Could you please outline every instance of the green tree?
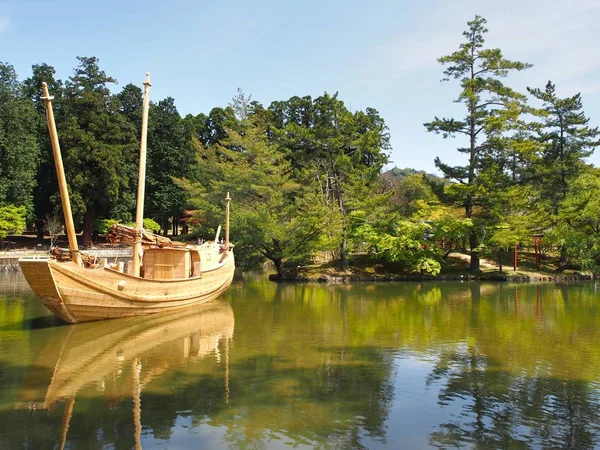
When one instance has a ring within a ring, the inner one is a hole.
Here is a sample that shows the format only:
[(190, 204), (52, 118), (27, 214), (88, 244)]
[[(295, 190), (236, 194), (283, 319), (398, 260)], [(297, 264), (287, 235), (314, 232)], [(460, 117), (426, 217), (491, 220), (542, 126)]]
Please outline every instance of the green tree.
[(188, 194), (173, 181), (173, 177), (180, 178), (187, 176), (190, 167), (194, 161), (194, 148), (186, 143), (186, 131), (182, 120), (176, 108), (173, 98), (169, 97), (156, 104), (152, 104), (150, 109), (148, 139), (148, 156), (146, 194), (147, 200), (146, 215), (155, 218), (166, 233), (169, 228), (169, 220), (173, 219), (173, 234), (177, 235), (176, 226), (183, 213)]
[(4, 206), (0, 206), (0, 242), (10, 234), (20, 234), (26, 229), (26, 220), (25, 222), (26, 208), (23, 206), (8, 205)]
[(34, 206), (36, 218), (36, 225), (39, 238), (43, 238), (46, 217), (55, 217), (55, 211), (61, 207), (58, 192), (58, 185), (55, 167), (48, 129), (45, 104), (42, 98), (42, 82), (47, 82), (50, 93), (54, 97), (53, 104), (55, 111), (55, 119), (59, 124), (62, 120), (63, 91), (64, 87), (62, 81), (55, 78), (55, 68), (45, 63), (32, 65), (32, 75), (24, 81), (25, 94), (34, 103), (37, 114), (37, 138), (40, 145), (40, 152), (39, 165), (36, 175), (36, 188), (34, 192)]
[(380, 230), (373, 230), (372, 237), (373, 241), (376, 245), (376, 255), (389, 261), (402, 264), (406, 269), (418, 272), (422, 274), (438, 275), (441, 270), (441, 252), (439, 248), (435, 243), (426, 241), (426, 236), (432, 232), (432, 225), (424, 221), (400, 220), (395, 223), (392, 231), (387, 233)]
[(136, 135), (141, 135), (143, 104), (143, 92), (141, 88), (135, 84), (129, 83), (123, 87), (123, 89), (116, 95), (119, 101), (119, 110), (136, 128)]
[(542, 146), (541, 158), (538, 170), (538, 181), (543, 190), (542, 194), (545, 199), (549, 200), (554, 212), (558, 213), (560, 202), (566, 198), (570, 185), (586, 167), (585, 158), (589, 157), (600, 143), (597, 138), (600, 134), (598, 127), (593, 128), (589, 127), (589, 120), (582, 110), (582, 101), (579, 93), (572, 97), (562, 98), (557, 97), (554, 83), (548, 81), (544, 90), (528, 88), (529, 92), (537, 99), (543, 102), (544, 119), (541, 123), (535, 124), (538, 131), (537, 139)]
[(488, 210), (485, 233), (482, 245), (482, 253), (496, 258), (501, 274), (503, 270), (501, 257), (503, 253), (518, 244), (530, 242), (533, 231), (542, 228), (546, 217), (543, 205), (539, 203), (539, 193), (533, 186), (521, 185), (517, 184), (504, 189), (498, 189), (495, 194), (495, 200)]
[(600, 170), (596, 168), (589, 168), (570, 182), (570, 186), (565, 199), (561, 201), (559, 214), (556, 220), (556, 224), (548, 230), (544, 239), (561, 248), (562, 263), (561, 268), (567, 268), (569, 261), (578, 261), (583, 269), (595, 272), (600, 271)]
[(223, 217), (223, 199), (226, 192), (230, 192), (232, 199), (232, 237), (242, 261), (248, 262), (263, 258), (272, 261), (280, 278), (291, 261), (301, 261), (311, 255), (318, 246), (328, 219), (322, 197), (310, 183), (302, 183), (293, 178), (286, 153), (269, 142), (263, 126), (250, 120), (243, 135), (231, 130), (221, 144), (201, 148), (199, 162), (195, 169), (194, 179), (186, 185), (198, 209), (202, 211), (208, 223), (215, 223)]
[(433, 202), (438, 201), (432, 189), (425, 176), (421, 174), (411, 174), (401, 179), (394, 187), (394, 195), (392, 199), (394, 207), (396, 207), (400, 215), (407, 218), (416, 213), (418, 209), (418, 201)]
[(139, 155), (142, 120), (143, 100), (143, 93), (141, 88), (131, 83), (123, 87), (120, 92), (116, 94), (115, 106), (134, 132), (135, 142), (131, 147), (131, 151), (124, 152), (124, 158), (122, 167), (125, 177), (130, 181), (127, 185), (122, 187), (119, 193), (119, 201), (111, 207), (109, 216), (117, 219), (122, 222), (132, 222), (137, 199), (137, 186), (139, 167)]
[[(466, 218), (460, 208), (456, 206), (433, 201), (428, 202), (421, 200), (417, 200), (415, 205), (417, 210), (410, 220), (419, 223), (424, 223), (429, 225), (425, 231), (427, 235), (427, 245), (431, 247), (441, 247), (438, 253), (443, 255), (444, 261), (452, 251), (461, 250), (465, 248), (469, 236), (472, 231), (473, 225), (472, 219)], [(451, 191), (454, 185), (449, 185), (447, 189)]]
[(353, 113), (334, 95), (325, 94), (313, 100), (309, 97), (292, 97), (288, 102), (273, 102), (269, 108), (269, 134), (278, 145), (289, 150), (292, 167), (296, 172), (311, 171), (327, 206), (331, 209), (331, 214), (338, 217), (339, 229), (335, 230), (338, 241), (338, 251), (343, 271), (348, 267), (348, 240), (352, 233), (351, 212), (361, 210), (370, 212), (364, 201), (372, 205), (370, 197), (381, 192), (378, 179), (383, 165), (388, 161), (386, 153), (389, 149), (389, 136), (385, 123), (376, 110), (371, 108)]
[[(463, 135), (468, 139), (468, 146), (456, 149), (467, 156), (466, 165), (451, 166), (436, 158), (435, 163), (447, 178), (457, 181), (461, 186), (459, 198), (465, 208), (465, 218), (475, 218), (477, 212), (476, 208), (483, 205), (488, 194), (481, 178), (482, 172), (492, 166), (497, 168), (497, 156), (506, 150), (506, 144), (503, 140), (503, 134), (515, 123), (524, 107), (525, 97), (503, 84), (501, 80), (511, 71), (518, 71), (528, 68), (529, 64), (507, 60), (503, 56), (501, 50), (484, 48), (484, 34), (488, 31), (485, 27), (486, 19), (476, 15), (473, 21), (468, 22), (468, 30), (463, 33), (467, 41), (460, 45), (459, 49), (451, 54), (437, 60), (446, 67), (444, 81), (452, 79), (460, 81), (461, 91), (456, 102), (461, 103), (466, 110), (466, 115), (461, 119), (435, 117), (432, 122), (424, 124), (428, 131), (441, 134), (445, 138)], [(469, 238), (469, 243), (471, 254), (471, 270), (475, 272), (479, 270), (479, 259), (478, 250), (481, 236), (477, 232), (480, 227), (474, 226)]]
[(18, 81), (16, 72), (12, 66), (4, 63), (0, 63), (0, 205), (11, 204), (25, 207), (26, 214), (29, 219), (33, 219), (33, 193), (36, 183), (36, 173), (39, 157), (39, 145), (37, 137), (37, 128), (38, 124), (34, 106), (26, 97), (22, 83)]
[(192, 134), (188, 137), (196, 139), (204, 146), (207, 147), (219, 143), (228, 136), (228, 130), (241, 131), (239, 122), (236, 117), (234, 108), (230, 106), (225, 108), (217, 107), (213, 108), (208, 115), (201, 113), (196, 116), (188, 115), (185, 120), (187, 125), (188, 131)]
[(92, 57), (78, 57), (79, 64), (65, 86), (64, 121), (59, 126), (59, 133), (65, 153), (65, 164), (74, 212), (83, 215), (83, 243), (87, 246), (91, 245), (93, 222), (96, 217), (106, 217), (120, 200), (122, 191), (129, 185), (125, 161), (132, 159), (125, 155), (139, 152), (134, 126), (120, 113), (121, 102), (111, 94), (108, 85), (117, 82), (98, 67), (98, 58)]
[(555, 238), (561, 236), (558, 241), (561, 250), (560, 269), (566, 268), (568, 263), (569, 250), (565, 236), (573, 237), (577, 235), (577, 230), (569, 230), (571, 219), (561, 214), (561, 209), (569, 194), (571, 186), (588, 167), (584, 160), (593, 153), (596, 146), (600, 145), (598, 138), (600, 130), (589, 126), (589, 120), (582, 110), (581, 94), (565, 98), (559, 98), (556, 94), (555, 85), (549, 80), (544, 90), (528, 88), (529, 92), (537, 99), (543, 102), (544, 119), (540, 122), (532, 124), (537, 130), (536, 140), (541, 147), (538, 163), (535, 167), (535, 182), (541, 192), (541, 200), (546, 203), (550, 214), (547, 226), (553, 229), (549, 234)]

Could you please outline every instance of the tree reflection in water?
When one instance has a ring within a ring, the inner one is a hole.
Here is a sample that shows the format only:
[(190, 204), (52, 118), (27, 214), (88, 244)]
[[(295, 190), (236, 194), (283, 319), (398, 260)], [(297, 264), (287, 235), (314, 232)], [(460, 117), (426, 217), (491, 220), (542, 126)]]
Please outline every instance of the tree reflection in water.
[[(494, 448), (555, 448), (588, 449), (595, 448), (600, 440), (600, 393), (597, 383), (571, 377), (565, 379), (553, 377), (553, 365), (561, 362), (540, 358), (521, 363), (513, 361), (511, 367), (522, 366), (522, 371), (508, 371), (489, 356), (485, 345), (479, 345), (477, 338), (442, 351), (434, 368), (427, 379), (427, 385), (440, 385), (439, 404), (442, 408), (459, 404), (459, 411), (430, 435), (429, 444), (441, 448), (457, 447)], [(530, 311), (538, 324), (541, 324), (543, 299), (539, 285), (536, 289), (535, 311)], [(519, 298), (519, 289), (514, 288), (514, 309), (516, 317), (523, 313)], [(520, 354), (516, 350), (521, 343), (517, 340), (512, 342), (517, 360)], [(563, 288), (559, 292), (566, 301), (568, 295)], [(480, 297), (478, 292), (472, 298)]]

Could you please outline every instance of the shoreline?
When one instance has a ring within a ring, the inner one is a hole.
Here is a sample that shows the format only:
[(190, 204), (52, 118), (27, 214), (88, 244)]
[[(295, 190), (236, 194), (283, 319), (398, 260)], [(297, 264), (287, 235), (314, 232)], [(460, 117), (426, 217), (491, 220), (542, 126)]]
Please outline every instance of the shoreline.
[(437, 276), (417, 275), (366, 276), (356, 275), (345, 275), (335, 276), (323, 274), (315, 277), (302, 276), (298, 275), (285, 275), (281, 278), (274, 274), (269, 274), (269, 281), (284, 283), (313, 283), (344, 284), (368, 282), (399, 282), (450, 281), (477, 282), (510, 282), (517, 283), (540, 282), (558, 282), (581, 281), (591, 281), (595, 278), (591, 275), (578, 274), (570, 275), (564, 275), (560, 274), (554, 275), (528, 275), (488, 274), (477, 275), (465, 274), (439, 275)]
[[(306, 283), (339, 284), (382, 282), (418, 282), (433, 281), (442, 282), (446, 281), (477, 282), (511, 282), (516, 283), (594, 281), (594, 276), (583, 274), (547, 274), (515, 275), (494, 273), (477, 275), (467, 274), (450, 274), (434, 276), (414, 274), (410, 275), (334, 275), (322, 274), (311, 276), (288, 274), (280, 278), (275, 274), (268, 274), (269, 281), (281, 283)], [(22, 256), (43, 256), (48, 253), (24, 253), (16, 255), (0, 254), (0, 273), (13, 272), (20, 272), (18, 261)]]

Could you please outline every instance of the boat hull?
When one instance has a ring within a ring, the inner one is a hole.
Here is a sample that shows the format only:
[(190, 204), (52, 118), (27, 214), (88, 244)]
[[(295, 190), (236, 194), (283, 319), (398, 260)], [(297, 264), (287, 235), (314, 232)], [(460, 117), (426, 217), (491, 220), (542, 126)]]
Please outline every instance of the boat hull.
[(207, 302), (216, 298), (229, 287), (233, 278), (235, 266), (233, 252), (230, 252), (221, 263), (211, 269), (202, 273), (201, 277), (173, 280), (153, 280), (136, 277), (107, 268), (97, 269), (88, 269), (71, 262), (62, 263), (50, 258), (24, 258), (19, 261), (23, 274), (34, 292), (49, 310), (63, 320), (70, 323), (77, 323), (97, 320), (137, 316), (175, 310)]

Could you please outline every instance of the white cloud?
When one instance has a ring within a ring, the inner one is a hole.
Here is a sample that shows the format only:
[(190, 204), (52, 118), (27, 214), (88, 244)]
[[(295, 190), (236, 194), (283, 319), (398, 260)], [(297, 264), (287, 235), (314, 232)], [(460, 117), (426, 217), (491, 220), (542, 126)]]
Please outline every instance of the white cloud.
[[(433, 1), (435, 8), (412, 9), (410, 19), (403, 22), (403, 26), (371, 46), (357, 70), (362, 89), (372, 98), (382, 98), (380, 108), (390, 128), (394, 149), (391, 157), (399, 167), (426, 168), (433, 171), (433, 157), (447, 155), (442, 158), (451, 164), (458, 163), (454, 149), (460, 142), (443, 141), (438, 137), (425, 132), (421, 124), (431, 119), (436, 114), (452, 117), (460, 106), (452, 103), (459, 90), (454, 81), (450, 87), (439, 83), (444, 69), (436, 60), (456, 50), (465, 39), (461, 34), (476, 14), (487, 19), (486, 48), (500, 48), (507, 59), (531, 63), (534, 67), (518, 73), (511, 73), (505, 83), (523, 93), (527, 86), (543, 88), (549, 79), (555, 84), (558, 96), (565, 97), (582, 92), (585, 112), (593, 112), (600, 104), (600, 83), (596, 74), (600, 72), (600, 9), (596, 0), (503, 0), (456, 0), (449, 2)], [(599, 124), (596, 117), (593, 126)]]
[(8, 29), (10, 24), (10, 17), (0, 16), (0, 33), (2, 33)]
[(600, 70), (600, 48), (597, 44), (600, 37), (600, 11), (595, 0), (574, 0), (568, 3), (561, 0), (506, 0), (502, 2), (487, 0), (457, 0), (428, 13), (414, 22), (413, 26), (373, 48), (369, 72), (366, 77), (376, 77), (385, 83), (392, 83), (402, 78), (419, 76), (423, 70), (436, 69), (440, 79), (443, 68), (437, 63), (437, 58), (455, 51), (464, 39), (461, 34), (467, 27), (466, 23), (477, 14), (487, 18), (489, 31), (486, 37), (486, 45), (502, 49), (506, 58), (531, 63), (535, 66), (517, 78), (522, 84), (542, 87), (549, 78), (557, 84), (557, 90), (562, 85), (585, 87), (587, 91), (596, 91), (599, 87), (593, 74)]

